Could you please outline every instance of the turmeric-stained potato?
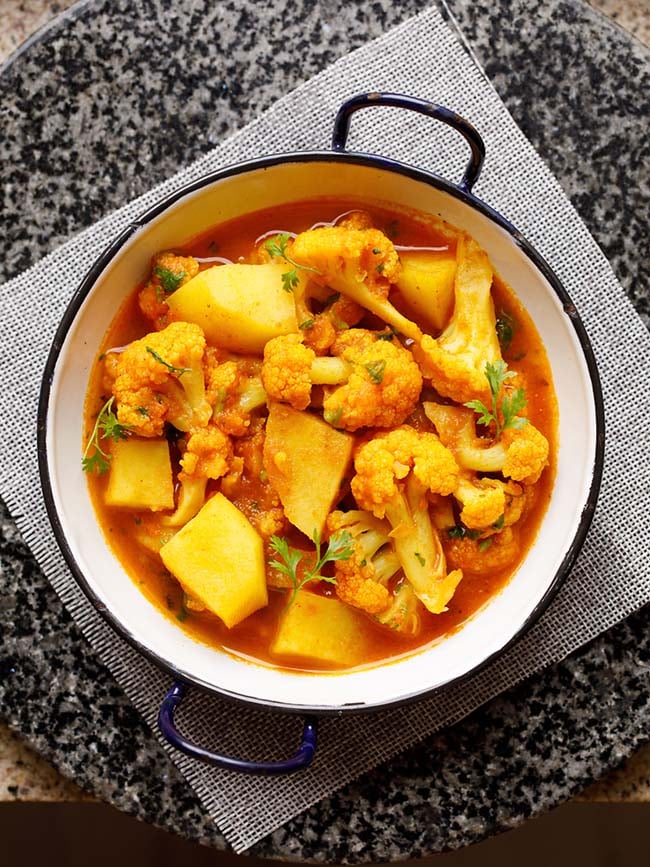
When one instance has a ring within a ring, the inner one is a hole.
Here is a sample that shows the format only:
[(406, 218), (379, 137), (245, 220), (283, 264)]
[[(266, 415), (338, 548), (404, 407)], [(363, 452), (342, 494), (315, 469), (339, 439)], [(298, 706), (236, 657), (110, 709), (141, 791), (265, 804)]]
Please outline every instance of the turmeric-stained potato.
[(172, 319), (195, 323), (202, 328), (208, 341), (230, 350), (245, 354), (261, 354), (267, 341), (275, 337), (298, 330), (293, 295), (283, 289), (282, 276), (291, 266), (271, 263), (262, 265), (238, 264), (215, 266), (202, 271), (167, 298)]
[(270, 484), (277, 491), (288, 519), (309, 538), (313, 538), (315, 531), (322, 535), (326, 519), (334, 504), (339, 499), (343, 480), (350, 465), (354, 440), (351, 435), (337, 430), (317, 416), (307, 412), (300, 412), (285, 404), (272, 403), (269, 412), (264, 449), (264, 464)]
[(135, 509), (148, 509), (155, 511), (174, 508), (174, 493), (172, 473), (168, 444), (166, 440), (139, 439), (133, 437), (113, 442), (111, 449), (112, 457), (109, 481), (105, 494), (106, 505)]
[(335, 666), (354, 666), (366, 660), (368, 648), (367, 625), (362, 614), (336, 599), (322, 597), (308, 591), (300, 591), (282, 616), (275, 639), (270, 649), (273, 655), (307, 663), (312, 662)]
[(220, 618), (229, 629), (268, 603), (262, 539), (239, 509), (221, 494), (216, 494), (202, 508), (160, 551), (164, 565), (177, 579), (184, 589), (191, 597)]
[(454, 289), (454, 282), (456, 271), (456, 255), (454, 251), (409, 251), (400, 253), (402, 270), (395, 284), (413, 312), (417, 316), (436, 330), (443, 329), (450, 317), (453, 309)]

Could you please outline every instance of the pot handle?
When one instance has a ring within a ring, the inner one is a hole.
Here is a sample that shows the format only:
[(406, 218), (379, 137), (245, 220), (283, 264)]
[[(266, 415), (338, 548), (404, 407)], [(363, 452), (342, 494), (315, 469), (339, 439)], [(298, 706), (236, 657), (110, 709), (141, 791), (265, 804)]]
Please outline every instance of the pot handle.
[(410, 96), (399, 94), (380, 92), (370, 92), (356, 95), (347, 100), (341, 105), (335, 118), (332, 139), (332, 148), (336, 151), (344, 151), (349, 131), (352, 114), (360, 109), (376, 106), (388, 106), (407, 109), (431, 117), (444, 123), (460, 133), (470, 145), (471, 156), (459, 187), (469, 193), (476, 182), (481, 171), (485, 154), (485, 145), (477, 129), (461, 116), (446, 107)]
[(317, 743), (317, 720), (312, 717), (306, 717), (299, 747), (296, 753), (288, 759), (276, 762), (257, 762), (220, 755), (188, 740), (180, 733), (174, 721), (174, 713), (185, 695), (186, 687), (183, 682), (175, 682), (162, 702), (158, 717), (158, 725), (164, 737), (172, 746), (193, 758), (227, 770), (254, 775), (277, 776), (292, 773), (308, 767), (313, 760)]

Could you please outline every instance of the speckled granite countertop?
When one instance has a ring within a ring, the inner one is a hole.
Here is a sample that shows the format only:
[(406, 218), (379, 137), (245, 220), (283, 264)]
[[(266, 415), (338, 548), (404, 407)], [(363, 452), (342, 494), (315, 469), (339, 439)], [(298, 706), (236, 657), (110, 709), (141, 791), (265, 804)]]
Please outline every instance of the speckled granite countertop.
[[(274, 97), (345, 52), (423, 7), (423, 2), (324, 2), (317, 16), (315, 0), (274, 4), (273, 12), (251, 2), (173, 4), (166, 0), (98, 2), (77, 7), (75, 17), (26, 50), (0, 78), (0, 104), (8, 156), (0, 170), (7, 195), (0, 222), (9, 251), (0, 267), (0, 279), (12, 275), (117, 204), (147, 188), (268, 105)], [(637, 614), (566, 661), (487, 705), (452, 730), (434, 737), (308, 811), (255, 847), (254, 854), (334, 861), (360, 861), (412, 857), (465, 844), (510, 826), (567, 798), (617, 764), (648, 739), (648, 611)], [(642, 47), (589, 11), (579, 0), (487, 3), (450, 0), (450, 7), (515, 118), (552, 167), (606, 253), (642, 316), (648, 324), (648, 256), (633, 247), (643, 241), (647, 204), (638, 175), (644, 164), (648, 56)], [(3, 516), (0, 669), (1, 715), (45, 757), (85, 789), (142, 818), (221, 848), (224, 840), (204, 818), (195, 798), (81, 637), (17, 537), (10, 520)], [(638, 758), (637, 792), (648, 782), (647, 751)], [(165, 69), (173, 73), (173, 96), (161, 91)], [(17, 778), (11, 795), (20, 796), (26, 780)], [(192, 36), (193, 51), (183, 57), (183, 40)], [(212, 33), (217, 55), (201, 34)], [(595, 796), (617, 798), (601, 788)]]

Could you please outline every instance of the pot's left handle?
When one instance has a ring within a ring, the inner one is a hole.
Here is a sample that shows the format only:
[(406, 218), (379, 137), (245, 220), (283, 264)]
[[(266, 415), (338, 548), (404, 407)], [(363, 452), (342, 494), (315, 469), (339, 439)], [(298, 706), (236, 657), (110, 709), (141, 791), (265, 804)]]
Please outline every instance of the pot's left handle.
[(185, 684), (176, 681), (163, 700), (158, 717), (158, 724), (165, 739), (175, 748), (196, 759), (227, 770), (254, 775), (278, 776), (295, 772), (308, 767), (313, 760), (317, 743), (317, 722), (315, 718), (309, 717), (305, 718), (300, 744), (296, 753), (288, 759), (275, 762), (257, 762), (221, 755), (192, 742), (181, 734), (174, 721), (174, 712), (184, 697), (186, 689)]

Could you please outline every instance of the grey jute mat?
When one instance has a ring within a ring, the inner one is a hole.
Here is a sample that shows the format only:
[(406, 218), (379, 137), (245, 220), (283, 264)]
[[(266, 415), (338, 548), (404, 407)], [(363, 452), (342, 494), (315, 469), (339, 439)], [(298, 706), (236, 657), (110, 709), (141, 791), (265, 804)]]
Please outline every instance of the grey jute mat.
[[(211, 769), (170, 750), (172, 757), (235, 850), (241, 852), (308, 806), (437, 729), (459, 719), (501, 691), (563, 657), (650, 600), (650, 552), (646, 500), (650, 485), (648, 422), (650, 415), (650, 336), (630, 306), (608, 264), (557, 183), (513, 121), (495, 91), (433, 7), (347, 57), (280, 100), (259, 119), (165, 183), (92, 226), (3, 288), (0, 329), (3, 351), (0, 424), (0, 490), (40, 565), (82, 630), (151, 726), (170, 680), (116, 636), (93, 609), (72, 578), (52, 536), (39, 488), (36, 449), (36, 408), (41, 375), (56, 326), (76, 286), (97, 255), (126, 224), (163, 196), (201, 175), (240, 160), (268, 154), (328, 147), (336, 107), (351, 94), (373, 89), (405, 92), (447, 105), (473, 121), (486, 141), (488, 158), (476, 193), (517, 225), (559, 274), (583, 317), (598, 360), (606, 402), (607, 440), (603, 487), (592, 529), (574, 571), (542, 620), (504, 656), (465, 684), (406, 708), (357, 717), (323, 720), (317, 759), (309, 772), (277, 780), (247, 778)], [(181, 717), (182, 728), (195, 740), (244, 757), (283, 757), (294, 749), (299, 721), (248, 709), (195, 693)], [(349, 147), (393, 156), (456, 180), (460, 177), (466, 156), (464, 144), (433, 123), (386, 109), (381, 117), (356, 116)]]

